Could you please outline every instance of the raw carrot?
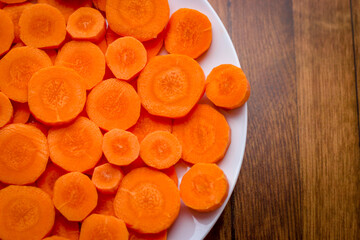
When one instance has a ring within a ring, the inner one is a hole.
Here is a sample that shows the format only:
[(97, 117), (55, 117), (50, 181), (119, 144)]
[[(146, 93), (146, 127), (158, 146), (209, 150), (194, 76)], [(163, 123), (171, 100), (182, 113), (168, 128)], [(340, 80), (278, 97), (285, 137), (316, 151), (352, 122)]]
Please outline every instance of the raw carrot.
[(206, 80), (206, 95), (216, 106), (221, 107), (228, 109), (232, 109), (240, 107), (247, 101), (250, 96), (250, 85), (244, 73), (241, 68), (235, 66), (230, 64), (223, 64), (213, 69), (208, 76)]
[(167, 230), (165, 230), (161, 232), (156, 234), (141, 234), (134, 231), (130, 231), (129, 234), (130, 232), (129, 240), (167, 240)]
[(105, 73), (105, 59), (104, 55), (99, 47), (93, 43), (86, 41), (72, 41), (65, 44), (60, 50), (55, 61), (55, 65), (67, 67), (72, 69), (76, 71), (85, 81), (85, 86), (87, 90), (91, 89), (97, 84), (102, 81)]
[(144, 1), (132, 0), (125, 1), (119, 0), (114, 0), (106, 2), (106, 14), (109, 26), (113, 31), (122, 36), (132, 36), (143, 42), (155, 38), (164, 29), (168, 21), (170, 9), (169, 8), (168, 0), (142, 0)]
[(0, 239), (7, 240), (20, 240), (24, 239), (31, 240), (35, 240), (42, 239), (45, 235), (49, 233), (54, 223), (55, 213), (53, 204), (48, 194), (38, 188), (29, 186), (18, 186), (12, 185), (0, 190)]
[(8, 123), (9, 123), (12, 118), (13, 114), (13, 107), (9, 99), (4, 93), (0, 92), (0, 128), (4, 126)]
[(99, 43), (98, 41), (97, 45), (103, 53), (105, 56), (106, 51), (108, 46), (105, 38), (103, 38)]
[(5, 11), (1, 9), (0, 10), (0, 56), (9, 50), (13, 42), (14, 38), (14, 25), (8, 13)]
[(109, 163), (105, 163), (105, 164), (95, 167), (93, 174), (91, 179), (94, 184), (98, 190), (98, 191), (109, 194), (116, 193), (120, 183), (124, 176), (123, 172), (119, 168), (114, 166)]
[(206, 51), (208, 50), (211, 44), (212, 40), (212, 30), (211, 23), (206, 15), (203, 14), (196, 10), (192, 9), (182, 8), (173, 13), (166, 29), (165, 43), (165, 47), (168, 52), (176, 54), (183, 54), (191, 57), (195, 59), (202, 55)]
[(59, 213), (55, 215), (55, 222), (53, 228), (51, 232), (52, 235), (56, 235), (59, 236), (64, 237), (70, 240), (78, 240), (79, 238), (80, 233), (79, 226), (78, 222), (73, 222), (69, 221), (63, 216)]
[(136, 123), (140, 114), (140, 105), (141, 107), (140, 99), (136, 92), (131, 85), (123, 81), (116, 79), (108, 79), (97, 85), (89, 94), (86, 105), (86, 111), (90, 119), (96, 123), (101, 128), (108, 131), (115, 128), (126, 130)]
[(57, 125), (69, 122), (76, 118), (79, 113), (83, 110), (86, 99), (86, 92), (84, 80), (81, 76), (72, 69), (60, 66), (49, 67), (44, 68), (34, 74), (30, 80), (28, 86), (28, 101), (30, 110), (36, 119), (44, 123), (51, 125)]
[(69, 240), (71, 239), (59, 236), (53, 235), (54, 236), (47, 237), (42, 240)]
[(117, 217), (124, 220), (127, 226), (140, 233), (157, 233), (169, 228), (178, 216), (180, 208), (180, 198), (179, 191), (173, 181), (166, 175), (159, 171), (144, 167), (142, 168), (135, 169), (126, 175), (123, 179), (114, 201), (114, 209)]
[(130, 164), (138, 158), (140, 150), (140, 145), (138, 140), (136, 136), (130, 132), (119, 129), (112, 129), (112, 130), (104, 134), (104, 139), (102, 148), (105, 156), (109, 162), (115, 165), (121, 166), (125, 166)]
[(145, 66), (147, 62), (147, 53), (145, 48), (141, 42), (136, 39), (132, 37), (123, 37), (116, 40), (112, 43), (108, 45), (108, 48), (105, 55), (106, 61), (108, 66), (116, 77), (120, 79), (129, 80), (139, 73)]
[(106, 4), (107, 0), (93, 0), (93, 3), (95, 7), (101, 11), (105, 12), (106, 8)]
[(53, 200), (55, 206), (66, 219), (70, 221), (82, 221), (96, 206), (98, 198), (96, 188), (90, 179), (85, 175), (81, 173), (77, 172), (72, 172), (66, 174), (62, 176), (55, 182)]
[(105, 38), (108, 45), (109, 45), (119, 38), (121, 37), (109, 28), (108, 28), (106, 32)]
[(178, 178), (176, 170), (174, 166), (172, 166), (170, 167), (166, 169), (164, 169), (160, 170), (173, 180), (177, 187), (178, 185)]
[(170, 167), (176, 164), (180, 160), (182, 153), (182, 147), (178, 139), (174, 135), (167, 131), (156, 131), (149, 134), (145, 137), (141, 143), (140, 148), (140, 156), (147, 165), (157, 169), (165, 169)]
[(182, 179), (180, 186), (180, 192), (181, 198), (185, 204), (187, 206), (195, 210), (202, 212), (207, 212), (212, 211), (220, 207), (226, 199), (228, 191), (228, 182), (226, 177), (222, 170), (215, 164), (209, 163), (197, 163), (190, 168), (185, 174)]
[(158, 56), (151, 59), (138, 78), (138, 93), (141, 99), (142, 104), (150, 114), (160, 116), (175, 118), (183, 117), (188, 114), (204, 93), (205, 80), (205, 76), (203, 71), (198, 63), (190, 57), (183, 55), (170, 54), (165, 56)]
[(125, 224), (123, 220), (115, 218), (117, 217), (98, 214), (92, 214), (83, 221), (81, 230), (80, 235), (80, 240), (98, 239), (106, 240), (104, 239), (128, 240), (129, 234)]
[(87, 40), (97, 42), (104, 38), (106, 30), (106, 25), (105, 20), (101, 13), (97, 10), (90, 7), (83, 7), (78, 9), (73, 13), (70, 16), (68, 20), (66, 29), (67, 31), (73, 39), (83, 40)]
[(51, 60), (52, 64), (55, 65), (55, 60), (57, 56), (57, 51), (54, 49), (46, 49), (45, 51)]
[(98, 202), (96, 207), (93, 212), (93, 213), (100, 214), (104, 215), (115, 216), (113, 204), (115, 196), (116, 195), (110, 194), (105, 194), (99, 193), (98, 196)]
[(0, 2), (7, 3), (8, 4), (12, 4), (21, 3), (26, 1), (28, 0), (0, 0)]
[(44, 172), (39, 178), (36, 183), (37, 186), (52, 197), (53, 197), (53, 191), (56, 180), (63, 175), (67, 173), (62, 169), (53, 164), (54, 163), (49, 162)]
[(30, 111), (27, 103), (23, 103), (13, 102), (12, 103), (14, 110), (13, 116), (12, 123), (22, 123), (26, 124), (29, 119), (30, 115)]
[(52, 66), (52, 63), (48, 55), (44, 51), (31, 47), (26, 46), (24, 47), (19, 47), (12, 49), (1, 59), (0, 64), (0, 90), (6, 94), (9, 98), (15, 101), (24, 103), (28, 101), (28, 83), (34, 73), (43, 68)]
[(56, 48), (65, 40), (66, 32), (66, 25), (64, 17), (58, 9), (49, 5), (45, 4), (34, 4), (24, 9), (21, 15), (19, 20), (20, 34), (20, 38), (26, 45), (31, 46), (38, 48)]
[(49, 128), (48, 130), (48, 127), (36, 121), (32, 121), (26, 124), (34, 127), (35, 127), (41, 131), (45, 136), (47, 136)]
[(182, 159), (190, 163), (198, 163), (202, 162), (213, 163), (221, 160), (224, 156), (230, 143), (230, 128), (224, 116), (209, 105), (202, 104), (198, 104), (195, 108), (189, 115), (182, 119), (178, 119), (174, 121), (173, 129), (173, 133), (179, 140), (183, 149)]
[(143, 42), (143, 44), (147, 52), (147, 61), (156, 56), (160, 51), (163, 46), (164, 38), (164, 31), (162, 31), (156, 38)]
[(34, 127), (23, 124), (10, 124), (0, 129), (0, 181), (5, 183), (21, 185), (25, 184), (34, 183), (37, 179), (45, 170), (49, 157), (48, 144), (45, 136), (41, 131)]
[(48, 140), (51, 160), (57, 165), (68, 171), (74, 171), (83, 172), (92, 168), (93, 168), (100, 159), (102, 155), (102, 145), (103, 137), (99, 128), (90, 120), (84, 117), (79, 117), (71, 124), (66, 126), (50, 128), (48, 135)]
[(90, 0), (38, 0), (39, 3), (45, 3), (50, 5), (58, 9), (64, 16), (66, 21), (67, 21), (70, 15), (77, 9), (81, 7), (91, 7), (92, 5), (92, 1)]
[(20, 34), (19, 21), (21, 15), (24, 9), (28, 8), (26, 7), (33, 5), (30, 3), (22, 3), (20, 4), (16, 4), (8, 5), (2, 9), (7, 12), (12, 20), (12, 21), (14, 25), (14, 43), (16, 43), (21, 42), (20, 38)]
[(129, 129), (129, 131), (136, 135), (140, 143), (145, 137), (147, 135), (150, 133), (158, 130), (171, 132), (172, 130), (172, 120), (168, 118), (160, 117), (149, 114), (143, 107), (141, 110), (140, 116), (137, 122), (133, 127)]

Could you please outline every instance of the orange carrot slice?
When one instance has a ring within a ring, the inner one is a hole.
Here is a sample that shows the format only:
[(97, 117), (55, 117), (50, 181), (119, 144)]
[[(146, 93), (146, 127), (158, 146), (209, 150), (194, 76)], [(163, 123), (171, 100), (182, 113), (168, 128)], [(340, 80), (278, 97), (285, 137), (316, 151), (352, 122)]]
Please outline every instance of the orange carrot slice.
[(78, 240), (79, 238), (80, 233), (79, 226), (78, 222), (74, 222), (68, 221), (65, 217), (60, 214), (56, 214), (55, 221), (51, 234), (59, 236), (66, 238), (70, 240)]
[(10, 124), (0, 129), (0, 181), (5, 183), (21, 185), (35, 182), (40, 175), (45, 171), (49, 156), (48, 146), (46, 138), (42, 132), (34, 127), (23, 124)]
[(81, 221), (96, 207), (98, 195), (96, 189), (94, 185), (90, 179), (85, 175), (81, 173), (77, 172), (71, 172), (73, 173), (68, 173), (62, 176), (55, 182), (53, 200), (55, 206), (66, 219), (70, 221)]
[(230, 128), (224, 116), (209, 105), (202, 104), (198, 104), (194, 110), (189, 115), (182, 119), (178, 119), (174, 121), (173, 130), (173, 134), (177, 137), (181, 144), (183, 149), (182, 159), (190, 163), (198, 163), (202, 162), (213, 163), (221, 160), (224, 156), (230, 143)]
[(140, 114), (140, 99), (136, 92), (130, 84), (116, 79), (108, 79), (97, 85), (89, 94), (86, 105), (86, 111), (90, 119), (96, 123), (99, 127), (108, 131), (115, 128), (126, 130), (136, 123)]
[(147, 165), (159, 169), (165, 169), (170, 167), (176, 164), (180, 160), (182, 152), (182, 148), (180, 143), (178, 139), (174, 135), (169, 132), (165, 131), (156, 131), (149, 134), (145, 137), (141, 143), (140, 148), (140, 156)]
[(14, 110), (13, 116), (12, 123), (23, 123), (25, 124), (29, 119), (30, 115), (30, 111), (27, 103), (22, 103), (14, 102), (12, 103)]
[(48, 133), (48, 127), (36, 121), (32, 121), (26, 124), (34, 127), (35, 127), (41, 131), (46, 137)]
[(186, 172), (182, 179), (180, 186), (180, 192), (181, 198), (185, 204), (187, 206), (195, 210), (203, 212), (207, 212), (212, 211), (220, 207), (226, 199), (228, 191), (228, 182), (225, 175), (221, 169), (215, 164), (207, 163), (198, 163), (193, 165), (190, 170)]
[(250, 96), (250, 85), (244, 73), (241, 68), (235, 66), (230, 64), (224, 64), (214, 68), (208, 76), (206, 80), (206, 94), (209, 99), (217, 106), (229, 109), (232, 109), (240, 107), (247, 101)]
[(67, 23), (67, 31), (73, 39), (83, 40), (87, 40), (97, 42), (104, 38), (106, 30), (105, 20), (101, 13), (97, 10), (90, 7), (83, 7), (78, 9), (73, 13), (70, 16)]
[(168, 176), (161, 172), (144, 167), (142, 168), (135, 169), (126, 175), (123, 179), (114, 201), (114, 209), (117, 217), (124, 220), (128, 227), (129, 227), (140, 233), (157, 233), (169, 228), (178, 216), (180, 208), (180, 200), (179, 191), (172, 180)]
[(66, 28), (65, 21), (64, 17), (59, 10), (49, 5), (45, 4), (34, 4), (24, 9), (19, 20), (20, 34), (20, 38), (26, 45), (31, 46), (38, 48), (55, 48), (59, 46), (65, 39), (66, 33)]
[(95, 7), (101, 11), (105, 12), (106, 8), (106, 1), (108, 0), (93, 0), (93, 3)]
[(25, 9), (29, 6), (31, 6), (31, 3), (23, 3), (21, 4), (16, 4), (8, 5), (3, 8), (3, 10), (7, 12), (12, 20), (12, 21), (14, 25), (14, 43), (17, 43), (21, 41), (20, 39), (20, 35), (19, 20), (22, 13), (24, 9)]
[(45, 171), (44, 172), (39, 178), (36, 183), (37, 186), (52, 197), (53, 197), (53, 191), (56, 180), (60, 177), (66, 173), (64, 170), (51, 163), (48, 163), (48, 164)]
[(58, 9), (64, 16), (66, 21), (67, 21), (70, 15), (77, 9), (81, 7), (91, 7), (92, 5), (92, 1), (90, 0), (38, 0), (39, 3), (45, 3), (50, 5)]
[(182, 117), (188, 114), (204, 93), (205, 80), (205, 76), (203, 71), (198, 63), (190, 57), (183, 55), (175, 55), (171, 54), (171, 55), (153, 57), (141, 73), (138, 79), (138, 93), (141, 99), (142, 104), (150, 114), (167, 117), (174, 118)]
[(87, 90), (91, 89), (97, 84), (102, 81), (105, 73), (105, 59), (104, 55), (101, 50), (98, 46), (90, 42), (86, 41), (72, 41), (65, 44), (60, 50), (55, 61), (55, 65), (67, 67), (72, 69), (76, 71), (85, 81), (85, 86)]
[(100, 192), (111, 194), (116, 192), (122, 179), (123, 179), (124, 175), (120, 169), (114, 166), (109, 163), (105, 163), (105, 164), (95, 167), (92, 177), (92, 181), (96, 187)]
[(96, 207), (93, 212), (94, 213), (100, 214), (104, 215), (115, 216), (113, 204), (115, 196), (116, 195), (110, 194), (105, 194), (99, 193), (98, 196), (98, 202)]
[(137, 74), (145, 67), (147, 60), (147, 53), (145, 48), (141, 42), (132, 37), (123, 37), (116, 40), (112, 43), (108, 45), (107, 51), (105, 55), (107, 64), (115, 76), (120, 79), (129, 80)]
[(167, 230), (165, 230), (161, 232), (156, 234), (141, 234), (134, 231), (130, 231), (129, 234), (130, 232), (129, 240), (167, 240)]
[(7, 12), (1, 9), (0, 10), (0, 56), (9, 50), (13, 42), (14, 38), (14, 25), (11, 19), (11, 18)]
[(55, 212), (53, 204), (48, 194), (38, 188), (29, 186), (16, 186), (12, 185), (0, 190), (0, 239), (6, 240), (19, 239), (42, 239), (45, 235), (49, 233), (54, 223), (55, 216)]
[(142, 0), (144, 1), (132, 0), (125, 1), (117, 0), (113, 0), (111, 1), (107, 1), (106, 6), (106, 14), (109, 26), (116, 33), (123, 36), (132, 36), (143, 42), (155, 38), (165, 27), (169, 18), (169, 5), (167, 0)]
[(28, 101), (30, 110), (36, 119), (44, 123), (51, 125), (57, 125), (69, 122), (76, 118), (79, 113), (83, 110), (86, 99), (86, 91), (83, 78), (72, 69), (59, 66), (52, 67), (49, 67), (42, 69), (34, 74), (28, 84)]
[(140, 145), (138, 140), (136, 136), (129, 132), (119, 129), (112, 129), (112, 130), (104, 134), (104, 139), (102, 148), (105, 156), (109, 162), (116, 165), (121, 166), (129, 165), (138, 158), (140, 150)]
[(9, 98), (15, 101), (24, 103), (28, 101), (28, 83), (34, 73), (43, 68), (52, 66), (52, 63), (49, 57), (44, 51), (31, 47), (26, 46), (24, 47), (18, 47), (11, 50), (6, 54), (0, 62), (0, 90), (6, 94)]
[(103, 53), (105, 56), (106, 51), (108, 46), (105, 38), (104, 38), (98, 43), (97, 44), (97, 45)]
[(102, 142), (103, 137), (99, 128), (90, 120), (84, 117), (79, 117), (72, 124), (61, 127), (55, 127), (50, 129), (48, 135), (48, 140), (51, 160), (57, 165), (68, 171), (74, 171), (83, 172), (92, 168), (93, 168), (100, 159), (102, 155)]
[(163, 45), (164, 39), (164, 31), (162, 31), (156, 38), (143, 42), (143, 44), (147, 52), (147, 59), (148, 61), (152, 58), (156, 56), (160, 51)]
[(96, 214), (92, 214), (83, 221), (81, 230), (80, 235), (80, 240), (97, 239), (107, 239), (126, 240), (129, 238), (129, 234), (125, 224), (123, 220), (115, 218), (116, 217), (111, 216)]
[(54, 236), (47, 237), (42, 240), (70, 240), (67, 238), (63, 237), (54, 235)]
[(9, 99), (4, 93), (0, 92), (0, 128), (4, 126), (8, 123), (9, 123), (13, 115), (13, 107)]

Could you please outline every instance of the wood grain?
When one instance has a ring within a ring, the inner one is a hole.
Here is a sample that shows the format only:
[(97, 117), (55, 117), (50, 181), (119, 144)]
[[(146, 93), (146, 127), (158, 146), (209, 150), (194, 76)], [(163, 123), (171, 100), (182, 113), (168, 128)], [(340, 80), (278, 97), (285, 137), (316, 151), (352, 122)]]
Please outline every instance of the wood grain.
[[(350, 0), (351, 6), (351, 11), (352, 29), (353, 41), (354, 47), (353, 45), (354, 53), (355, 77), (356, 81), (357, 89), (356, 97), (357, 96), (358, 103), (357, 108), (358, 106), (358, 119), (360, 119), (360, 66), (360, 1), (358, 0)], [(358, 120), (358, 121), (359, 135), (360, 133), (360, 120)]]

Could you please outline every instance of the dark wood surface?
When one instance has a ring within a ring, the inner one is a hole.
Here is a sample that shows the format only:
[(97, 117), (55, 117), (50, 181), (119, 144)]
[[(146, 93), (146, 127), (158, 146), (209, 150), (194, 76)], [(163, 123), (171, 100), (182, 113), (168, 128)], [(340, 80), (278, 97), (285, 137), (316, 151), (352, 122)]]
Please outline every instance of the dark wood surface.
[(235, 190), (221, 217), (206, 239), (359, 239), (360, 233), (360, 149), (359, 145), (360, 43), (360, 0), (209, 0), (224, 23), (233, 41), (243, 68), (251, 84), (252, 94), (248, 103), (248, 135), (244, 160)]

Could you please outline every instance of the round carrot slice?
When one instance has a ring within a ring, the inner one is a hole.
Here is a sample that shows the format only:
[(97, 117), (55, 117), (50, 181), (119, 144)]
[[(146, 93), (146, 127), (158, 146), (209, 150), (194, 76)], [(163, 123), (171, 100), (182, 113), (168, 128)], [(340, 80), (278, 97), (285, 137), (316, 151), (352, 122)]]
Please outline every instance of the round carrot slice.
[(35, 182), (40, 175), (45, 171), (49, 156), (48, 145), (45, 135), (35, 127), (23, 124), (10, 124), (0, 129), (0, 181), (10, 184), (16, 184), (21, 185)]
[(109, 26), (113, 31), (122, 36), (132, 36), (143, 42), (155, 38), (164, 29), (168, 21), (170, 9), (169, 8), (168, 0), (113, 0), (111, 1), (107, 1), (106, 6), (106, 14)]
[(98, 202), (96, 207), (93, 212), (94, 213), (100, 214), (104, 215), (115, 216), (113, 205), (114, 200), (115, 196), (114, 194), (107, 194), (99, 193), (98, 196)]
[(106, 1), (108, 0), (93, 0), (93, 3), (95, 7), (101, 11), (105, 12), (106, 8)]
[(79, 117), (72, 124), (62, 127), (56, 127), (49, 130), (48, 139), (51, 160), (57, 165), (68, 171), (74, 171), (83, 172), (92, 168), (93, 168), (100, 159), (102, 155), (102, 143), (103, 137), (100, 130), (95, 123), (84, 117)]
[(230, 143), (230, 128), (224, 116), (209, 105), (202, 104), (198, 104), (189, 115), (182, 119), (175, 119), (173, 127), (173, 133), (181, 143), (183, 152), (182, 155), (182, 159), (190, 163), (198, 163), (202, 162), (213, 163), (221, 160), (224, 156)]
[(13, 115), (13, 107), (9, 99), (4, 93), (0, 92), (0, 128), (4, 126), (8, 123), (9, 123)]
[(64, 17), (59, 10), (49, 5), (45, 4), (34, 4), (24, 9), (22, 14), (19, 20), (20, 34), (20, 38), (26, 45), (31, 46), (38, 48), (55, 48), (59, 46), (65, 39), (66, 33), (66, 25)]
[(86, 91), (83, 78), (72, 69), (59, 66), (55, 66), (42, 69), (34, 74), (30, 80), (28, 86), (28, 102), (30, 110), (36, 119), (47, 124), (56, 125), (69, 122), (76, 118), (79, 113), (83, 110), (86, 99)]
[(100, 192), (107, 193), (111, 194), (116, 192), (121, 181), (124, 175), (120, 169), (114, 166), (109, 163), (105, 163), (105, 164), (95, 167), (92, 177), (92, 181), (96, 187)]
[(147, 52), (147, 59), (148, 61), (152, 58), (156, 56), (160, 51), (163, 46), (164, 38), (164, 31), (162, 31), (156, 38), (143, 42), (143, 44)]
[(67, 67), (72, 69), (76, 71), (85, 81), (85, 86), (87, 90), (91, 89), (97, 84), (102, 81), (105, 73), (105, 59), (104, 55), (99, 47), (93, 43), (86, 41), (70, 41), (63, 46), (58, 53), (56, 58), (55, 65)]
[(140, 147), (139, 141), (135, 135), (129, 132), (119, 129), (112, 129), (112, 130), (104, 134), (104, 139), (102, 148), (105, 156), (107, 160), (111, 163), (115, 165), (122, 166), (128, 165), (137, 159), (139, 155)]
[(193, 165), (189, 171), (185, 173), (181, 181), (180, 188), (180, 192), (181, 198), (185, 204), (187, 206), (195, 210), (203, 212), (207, 212), (212, 211), (220, 207), (226, 199), (228, 191), (228, 182), (225, 175), (221, 169), (215, 164), (207, 163), (198, 163)]
[(56, 8), (62, 13), (65, 18), (66, 22), (68, 20), (69, 16), (79, 8), (82, 7), (91, 7), (92, 5), (92, 0), (38, 0), (38, 3), (45, 3), (50, 5)]
[(86, 111), (90, 119), (96, 123), (99, 127), (108, 131), (115, 128), (126, 130), (135, 124), (139, 118), (141, 105), (139, 96), (131, 85), (123, 81), (115, 79), (108, 79), (97, 85), (89, 94), (86, 105)]
[(24, 9), (33, 4), (29, 3), (23, 3), (21, 4), (16, 4), (8, 5), (3, 8), (3, 10), (7, 12), (12, 20), (12, 21), (14, 25), (14, 43), (16, 43), (21, 42), (20, 38), (20, 34), (19, 21), (21, 15)]
[(115, 76), (120, 79), (129, 80), (142, 70), (145, 66), (147, 61), (147, 53), (145, 48), (141, 42), (132, 37), (122, 37), (109, 44), (108, 48), (105, 55), (107, 64)]
[(96, 207), (98, 197), (97, 193), (96, 188), (90, 179), (85, 175), (81, 173), (77, 172), (72, 172), (66, 174), (62, 176), (55, 182), (53, 200), (55, 206), (60, 212), (64, 217), (70, 221), (81, 221), (89, 215), (92, 210)]
[(129, 234), (125, 224), (123, 220), (115, 218), (116, 217), (97, 214), (92, 214), (83, 221), (81, 229), (80, 236), (79, 240), (100, 239), (128, 240)]
[(14, 38), (14, 25), (11, 19), (9, 14), (5, 11), (1, 9), (0, 10), (0, 56), (9, 50), (13, 42)]
[(140, 148), (140, 156), (147, 165), (159, 169), (165, 169), (170, 167), (176, 164), (180, 160), (182, 152), (182, 148), (180, 143), (178, 139), (174, 135), (169, 132), (165, 131), (156, 131), (149, 134), (145, 137), (141, 143)]
[(206, 94), (209, 99), (217, 106), (229, 109), (233, 109), (242, 106), (248, 99), (250, 95), (250, 85), (242, 69), (230, 64), (224, 64), (214, 68), (208, 76), (206, 80)]
[(138, 78), (138, 91), (142, 104), (150, 114), (160, 116), (175, 118), (183, 117), (188, 114), (204, 93), (205, 79), (204, 73), (200, 66), (196, 61), (189, 57), (184, 55), (175, 55), (171, 54), (164, 56), (158, 56), (151, 59)]
[(121, 184), (114, 201), (114, 209), (117, 217), (124, 220), (129, 227), (141, 233), (157, 233), (169, 228), (178, 216), (180, 208), (180, 198), (179, 191), (173, 181), (166, 175), (159, 171), (144, 167), (145, 168), (138, 168), (133, 170), (124, 177)]
[(212, 40), (212, 30), (211, 23), (206, 15), (203, 14), (196, 10), (192, 9), (183, 8), (176, 11), (171, 17), (169, 21), (168, 25), (166, 29), (165, 44), (165, 48), (169, 53), (182, 54), (189, 56), (193, 58), (197, 58), (205, 52), (210, 47)]
[(12, 185), (0, 190), (0, 239), (7, 240), (34, 239), (42, 239), (51, 229), (54, 223), (55, 216), (55, 212), (53, 204), (48, 194), (38, 188), (29, 186), (16, 186)]
[(79, 223), (77, 222), (72, 222), (67, 220), (64, 216), (60, 214), (56, 214), (55, 219), (55, 221), (51, 234), (58, 236), (64, 237), (70, 240), (78, 240), (79, 238), (80, 231), (79, 228)]
[(101, 13), (97, 10), (90, 7), (83, 7), (78, 9), (73, 13), (70, 16), (67, 23), (67, 31), (73, 39), (86, 40), (97, 42), (103, 38), (104, 38), (106, 30), (105, 20)]
[(11, 50), (4, 56), (0, 62), (0, 90), (6, 94), (9, 98), (15, 101), (24, 103), (28, 101), (28, 83), (34, 73), (43, 68), (52, 66), (51, 60), (47, 54), (43, 51), (32, 47), (24, 46), (26, 47), (18, 47)]
[(30, 111), (27, 103), (22, 103), (14, 102), (12, 103), (14, 110), (13, 116), (12, 123), (21, 123), (26, 124), (29, 119), (30, 115)]
[(64, 170), (58, 167), (50, 162), (47, 166), (45, 171), (44, 172), (39, 178), (36, 183), (37, 186), (41, 189), (47, 193), (52, 197), (53, 195), (53, 191), (54, 185), (57, 179), (66, 173)]

